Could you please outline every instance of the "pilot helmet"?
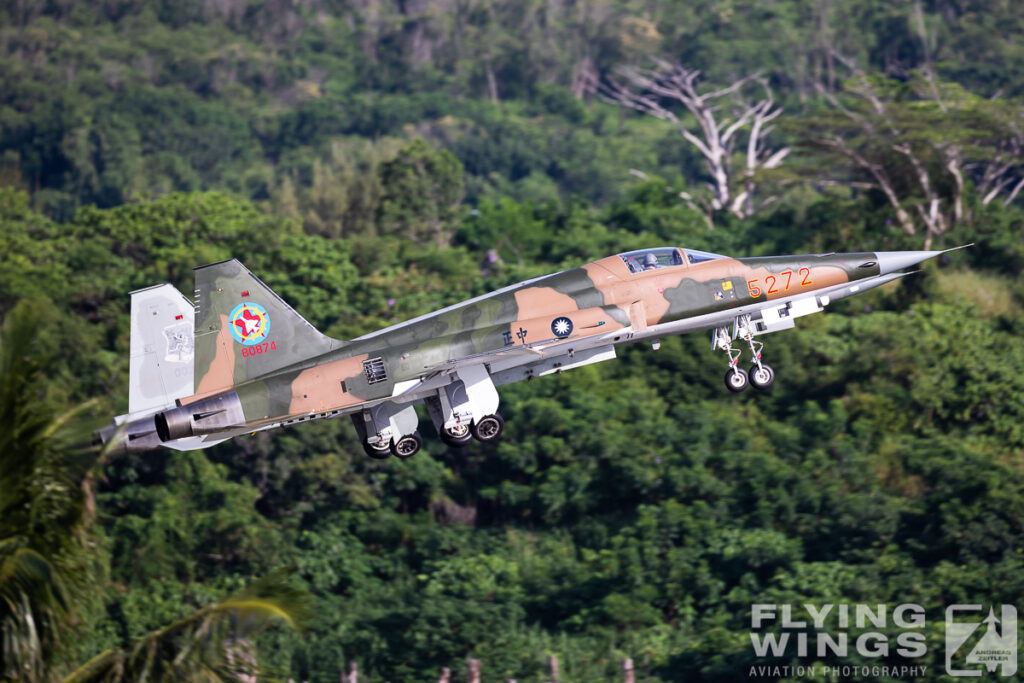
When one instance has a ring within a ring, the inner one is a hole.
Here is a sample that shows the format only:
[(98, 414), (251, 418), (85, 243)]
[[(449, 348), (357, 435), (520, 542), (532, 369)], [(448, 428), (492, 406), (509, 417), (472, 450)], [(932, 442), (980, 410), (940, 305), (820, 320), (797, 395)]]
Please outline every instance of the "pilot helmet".
[(643, 263), (645, 268), (650, 268), (658, 266), (658, 259), (656, 254), (652, 253), (649, 253), (645, 255)]

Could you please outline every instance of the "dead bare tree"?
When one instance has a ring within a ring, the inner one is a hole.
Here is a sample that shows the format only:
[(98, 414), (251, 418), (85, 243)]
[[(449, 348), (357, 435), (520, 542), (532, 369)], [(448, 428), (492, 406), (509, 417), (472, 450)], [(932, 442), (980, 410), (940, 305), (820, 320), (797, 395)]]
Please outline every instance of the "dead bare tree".
[[(888, 149), (904, 157), (911, 169), (918, 186), (915, 200), (910, 202), (925, 225), (925, 248), (929, 249), (933, 239), (946, 232), (949, 226), (942, 208), (942, 199), (936, 190), (932, 168), (922, 156), (921, 145), (910, 144), (909, 137), (867, 75), (853, 60), (833, 51), (833, 57), (851, 72), (852, 78), (845, 89), (869, 104), (871, 116), (846, 106), (836, 93), (819, 86), (818, 91), (837, 110), (858, 126), (863, 135), (883, 140)], [(822, 141), (860, 167), (874, 182), (875, 189), (881, 191), (893, 208), (903, 231), (912, 237), (917, 232), (915, 222), (896, 189), (897, 185), (884, 166), (854, 148), (845, 137), (834, 132)], [(957, 144), (952, 143), (926, 145), (927, 150), (943, 157), (943, 167), (957, 179), (957, 190), (951, 202), (961, 208), (963, 187), (962, 160)], [(930, 78), (929, 85), (937, 98), (935, 82)]]
[[(755, 204), (756, 171), (777, 168), (790, 151), (788, 147), (771, 149), (766, 139), (774, 127), (770, 123), (782, 114), (782, 108), (776, 106), (773, 94), (767, 80), (756, 74), (741, 78), (725, 88), (706, 90), (699, 87), (700, 71), (655, 58), (653, 69), (630, 66), (622, 67), (599, 89), (603, 99), (670, 122), (683, 137), (702, 154), (710, 177), (711, 201), (704, 211), (710, 220), (715, 211), (727, 210), (741, 218), (749, 216), (775, 198), (769, 197), (759, 205)], [(747, 135), (743, 171), (734, 170), (734, 153), (740, 133), (745, 131)], [(695, 120), (695, 126), (684, 120), (674, 110), (680, 104)], [(752, 86), (758, 86), (762, 94), (753, 100), (746, 97)]]
[(1024, 117), (1024, 113), (1019, 108), (990, 100), (1000, 132), (990, 156), (984, 161), (971, 161), (964, 166), (973, 176), (975, 183), (975, 189), (984, 207), (1004, 194), (1003, 205), (1008, 207), (1024, 187)]
[[(1024, 186), (1024, 139), (1019, 108), (972, 95), (956, 85), (939, 83), (930, 68), (898, 89), (904, 94), (894, 98), (890, 82), (866, 74), (854, 61), (834, 51), (833, 58), (850, 73), (840, 93), (818, 84), (818, 92), (836, 114), (808, 134), (821, 147), (848, 161), (862, 181), (845, 184), (878, 190), (892, 207), (903, 233), (914, 237), (923, 225), (925, 248), (970, 214), (964, 200), (970, 177), (983, 207), (1005, 192), (1005, 204), (1010, 204)], [(836, 180), (815, 178), (818, 184), (844, 184)]]

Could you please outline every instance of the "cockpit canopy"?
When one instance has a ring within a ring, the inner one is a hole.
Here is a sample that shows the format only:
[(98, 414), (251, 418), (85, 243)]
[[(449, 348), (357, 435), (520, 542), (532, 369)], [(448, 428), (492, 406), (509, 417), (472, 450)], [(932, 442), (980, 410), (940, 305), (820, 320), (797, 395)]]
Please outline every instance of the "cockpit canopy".
[(690, 265), (727, 257), (719, 254), (704, 251), (689, 249), (683, 249), (689, 261)]
[(619, 255), (623, 261), (632, 273), (639, 273), (644, 271), (688, 264), (692, 265), (725, 257), (721, 255), (697, 250), (668, 247), (663, 247), (627, 252)]

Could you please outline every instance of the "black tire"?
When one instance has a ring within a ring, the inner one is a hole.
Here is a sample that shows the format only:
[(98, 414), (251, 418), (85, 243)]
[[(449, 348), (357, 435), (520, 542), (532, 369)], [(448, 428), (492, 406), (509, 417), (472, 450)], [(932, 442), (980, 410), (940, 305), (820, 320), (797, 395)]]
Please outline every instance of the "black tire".
[(482, 443), (488, 443), (493, 442), (498, 439), (502, 432), (504, 427), (504, 420), (499, 414), (487, 415), (475, 421), (471, 429), (472, 436)]
[(387, 446), (381, 449), (376, 448), (364, 440), (363, 445), (364, 452), (371, 458), (379, 460), (384, 460), (390, 457), (392, 453), (391, 448)]
[(407, 459), (418, 453), (422, 446), (422, 439), (418, 431), (410, 435), (403, 436), (392, 444), (390, 450), (392, 454), (401, 459)]
[(762, 363), (760, 371), (756, 364), (751, 367), (748, 373), (750, 383), (755, 389), (762, 390), (766, 390), (771, 387), (775, 380), (775, 374), (773, 370), (769, 365)]
[(470, 427), (464, 424), (461, 424), (456, 427), (460, 427), (464, 429), (464, 433), (457, 435), (451, 433), (446, 429), (442, 427), (439, 433), (440, 438), (448, 447), (459, 448), (464, 447), (472, 441), (473, 435)]
[(728, 370), (725, 376), (725, 385), (731, 392), (738, 393), (743, 391), (749, 386), (749, 378), (747, 372), (742, 369), (737, 367), (733, 367)]

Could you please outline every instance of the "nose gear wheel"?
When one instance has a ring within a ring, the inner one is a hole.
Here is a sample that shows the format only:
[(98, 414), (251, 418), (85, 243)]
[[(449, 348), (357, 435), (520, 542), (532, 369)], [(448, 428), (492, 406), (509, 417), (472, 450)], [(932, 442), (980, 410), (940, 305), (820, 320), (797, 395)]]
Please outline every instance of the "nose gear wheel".
[(733, 367), (728, 370), (725, 376), (725, 384), (730, 391), (737, 393), (744, 391), (748, 387), (749, 383), (748, 373), (742, 369), (737, 367)]
[(763, 363), (759, 363), (751, 366), (748, 372), (749, 380), (751, 384), (755, 389), (762, 390), (767, 390), (774, 382), (775, 378), (775, 374), (773, 370), (769, 365)]

